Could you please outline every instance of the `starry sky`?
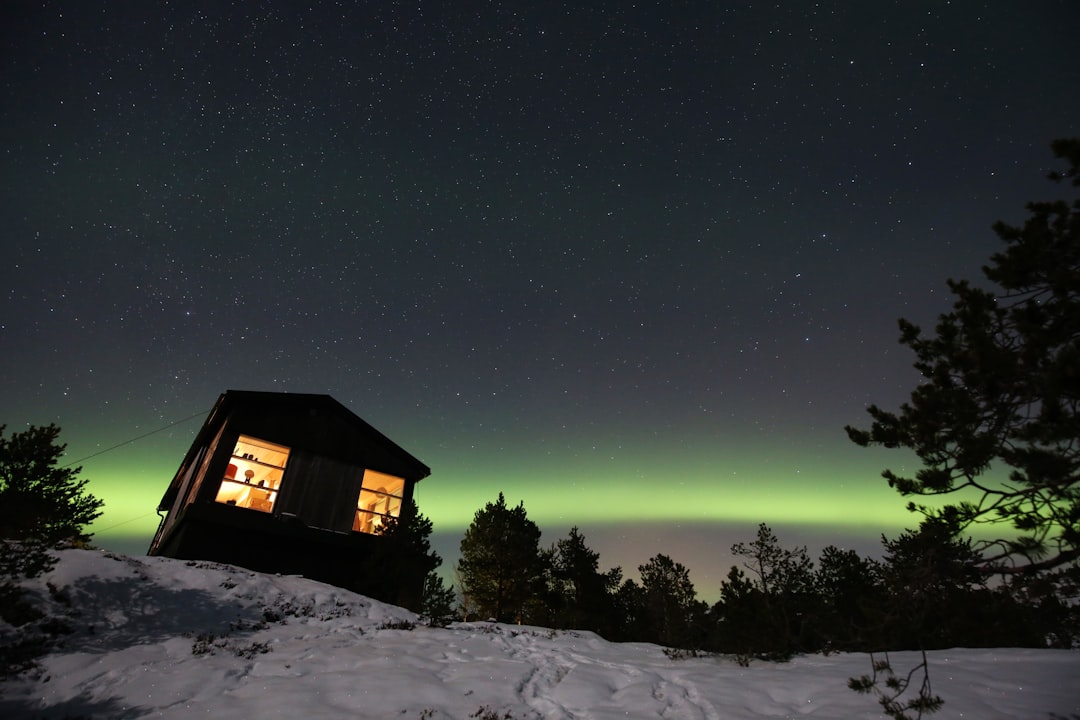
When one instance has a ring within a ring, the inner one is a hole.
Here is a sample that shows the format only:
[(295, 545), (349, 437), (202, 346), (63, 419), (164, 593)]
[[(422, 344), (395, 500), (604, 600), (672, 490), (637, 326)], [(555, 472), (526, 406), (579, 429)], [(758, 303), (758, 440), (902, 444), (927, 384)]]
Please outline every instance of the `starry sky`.
[(1078, 133), (1080, 73), (1073, 50), (1080, 5), (1070, 0), (1022, 2), (421, 2), (15, 2), (0, 7), (0, 223), (4, 261), (0, 267), (0, 421), (11, 430), (53, 422), (107, 510), (93, 528), (100, 545), (142, 554), (157, 524), (154, 508), (208, 410), (224, 389), (328, 393), (432, 467), (418, 489), (420, 509), (434, 521), (436, 546), (450, 561), (473, 513), (501, 491), (539, 524), (549, 545), (577, 524), (606, 567), (621, 565), (627, 575), (660, 551), (687, 566), (702, 596), (714, 598), (732, 560), (727, 550), (766, 521), (788, 546), (876, 548), (880, 536), (916, 523), (878, 474), (911, 458), (851, 445), (842, 426), (866, 424), (865, 406), (897, 407), (918, 381), (907, 350), (896, 342), (899, 316), (927, 326), (949, 306), (946, 277), (979, 278), (978, 268), (998, 246), (992, 221), (1022, 222), (1025, 202), (1061, 196), (1044, 177), (1055, 166), (1049, 141)]

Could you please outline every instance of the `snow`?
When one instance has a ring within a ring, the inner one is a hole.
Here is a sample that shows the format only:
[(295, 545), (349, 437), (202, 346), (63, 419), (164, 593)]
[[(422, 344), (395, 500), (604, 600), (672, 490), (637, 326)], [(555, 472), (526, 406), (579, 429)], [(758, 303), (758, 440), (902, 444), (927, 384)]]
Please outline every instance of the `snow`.
[[(591, 633), (489, 623), (459, 623), (443, 629), (424, 627), (411, 612), (304, 578), (260, 574), (221, 564), (119, 555), (87, 550), (64, 550), (55, 571), (28, 584), (59, 612), (77, 612), (77, 630), (41, 662), (41, 672), (0, 683), (0, 718), (40, 718), (399, 718), (430, 720), (474, 718), (567, 719), (658, 718), (736, 720), (767, 718), (880, 719), (876, 699), (847, 690), (847, 678), (869, 672), (869, 656), (858, 654), (801, 656), (788, 663), (755, 662), (744, 668), (726, 655), (671, 660), (658, 645), (608, 642)], [(1080, 651), (957, 649), (930, 654), (933, 687), (947, 702), (937, 718), (1065, 720), (1080, 717)], [(906, 669), (916, 661), (913, 653), (894, 653), (893, 666)], [(65, 590), (51, 594), (46, 583)]]

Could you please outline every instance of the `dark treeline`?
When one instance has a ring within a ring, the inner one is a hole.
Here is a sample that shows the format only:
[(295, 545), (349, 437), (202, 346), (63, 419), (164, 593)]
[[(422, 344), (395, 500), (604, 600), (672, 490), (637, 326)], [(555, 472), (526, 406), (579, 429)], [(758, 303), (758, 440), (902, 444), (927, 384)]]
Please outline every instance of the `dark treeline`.
[[(985, 281), (947, 280), (954, 303), (929, 332), (907, 319), (899, 319), (900, 342), (912, 351), (921, 380), (897, 411), (870, 405), (870, 428), (844, 428), (856, 445), (910, 450), (921, 460), (911, 474), (884, 470), (882, 476), (923, 519), (918, 529), (883, 541), (882, 560), (863, 558), (849, 550), (827, 546), (815, 563), (803, 548), (785, 548), (767, 526), (731, 550), (742, 562), (731, 569), (713, 606), (698, 600), (685, 566), (660, 553), (638, 568), (641, 580), (623, 579), (620, 567), (600, 572), (599, 559), (576, 529), (547, 549), (539, 547), (540, 529), (528, 519), (523, 504), (510, 509), (502, 495), (477, 512), (463, 539), (457, 570), (463, 617), (593, 630), (610, 639), (651, 641), (678, 648), (727, 652), (746, 657), (785, 658), (795, 653), (834, 650), (930, 649), (957, 646), (1070, 646), (1078, 636), (1077, 605), (1080, 588), (1080, 198), (1028, 203), (1029, 216), (1021, 226), (998, 222), (992, 227), (1004, 245), (981, 269)], [(941, 705), (926, 684), (911, 704), (897, 703), (895, 694), (912, 676), (888, 682), (880, 700), (889, 716), (904, 717), (906, 709), (929, 713)], [(1048, 175), (1051, 181), (1080, 189), (1080, 138), (1063, 138), (1050, 147), (1067, 168)], [(879, 667), (875, 663), (873, 676), (856, 680), (852, 689), (874, 689)], [(967, 537), (981, 525), (984, 539), (976, 545)], [(1008, 480), (987, 477), (991, 468)]]
[(1076, 614), (1069, 606), (1017, 575), (1008, 584), (989, 585), (970, 540), (959, 539), (952, 528), (934, 520), (892, 539), (883, 537), (882, 559), (861, 558), (856, 552), (829, 545), (814, 562), (803, 547), (785, 548), (765, 523), (753, 539), (733, 545), (732, 552), (743, 562), (731, 568), (720, 588), (720, 600), (711, 606), (698, 598), (687, 568), (667, 555), (658, 554), (637, 568), (641, 580), (625, 579), (621, 567), (601, 570), (600, 558), (576, 527), (548, 548), (540, 546), (540, 528), (528, 518), (523, 502), (509, 507), (501, 492), (497, 500), (477, 511), (462, 540), (455, 593), (431, 572), (423, 612), (436, 621), (487, 620), (592, 631), (610, 640), (653, 642), (679, 651), (731, 653), (743, 659), (784, 659), (798, 653), (977, 647), (1030, 647), (1069, 646), (1077, 633)]

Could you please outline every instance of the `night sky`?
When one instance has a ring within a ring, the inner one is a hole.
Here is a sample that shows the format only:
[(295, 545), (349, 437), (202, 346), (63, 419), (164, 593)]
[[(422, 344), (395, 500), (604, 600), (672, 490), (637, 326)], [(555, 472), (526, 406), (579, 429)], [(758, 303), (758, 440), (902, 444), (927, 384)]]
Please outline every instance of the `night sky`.
[(1080, 66), (1075, 57), (1076, 2), (481, 2), (4, 2), (0, 11), (1, 263), (0, 270), (0, 419), (10, 431), (55, 422), (107, 511), (93, 529), (100, 546), (144, 553), (158, 520), (153, 510), (209, 408), (224, 389), (328, 393), (432, 467), (432, 476), (418, 486), (420, 509), (435, 522), (437, 546), (450, 561), (474, 511), (503, 491), (512, 505), (522, 500), (549, 545), (577, 524), (606, 567), (620, 564), (629, 575), (659, 551), (688, 566), (701, 595), (714, 598), (730, 563), (729, 547), (768, 522), (784, 543), (876, 548), (879, 536), (917, 523), (878, 474), (911, 458), (850, 444), (842, 426), (867, 424), (867, 404), (895, 408), (917, 383), (910, 353), (897, 343), (899, 316), (927, 326), (950, 305), (946, 277), (981, 278), (978, 269), (999, 246), (992, 221), (1022, 222), (1025, 202), (1062, 196), (1044, 177), (1054, 166), (1050, 140), (1080, 134)]

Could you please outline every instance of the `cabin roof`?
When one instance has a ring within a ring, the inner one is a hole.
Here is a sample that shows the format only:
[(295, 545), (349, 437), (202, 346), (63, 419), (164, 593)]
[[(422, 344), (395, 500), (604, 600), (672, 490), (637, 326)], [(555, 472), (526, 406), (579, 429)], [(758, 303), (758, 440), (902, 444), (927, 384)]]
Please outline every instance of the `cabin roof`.
[[(382, 471), (390, 471), (415, 483), (431, 474), (430, 468), (332, 397), (325, 394), (291, 393), (240, 390), (228, 390), (220, 395), (196, 437), (181, 467), (188, 464), (199, 447), (206, 445), (225, 423), (235, 424), (240, 431), (294, 448), (309, 450)], [(179, 470), (163, 496), (159, 509), (166, 509), (178, 487), (180, 476)]]
[[(289, 393), (239, 390), (228, 390), (220, 396), (215, 411), (227, 417), (239, 409), (248, 415), (265, 416), (275, 414), (297, 418), (330, 417), (351, 428), (357, 437), (361, 437), (384, 453), (394, 456), (396, 462), (408, 465), (411, 480), (418, 481), (430, 475), (430, 468), (370, 424), (328, 394)], [(287, 443), (298, 444), (294, 439), (282, 438)]]

